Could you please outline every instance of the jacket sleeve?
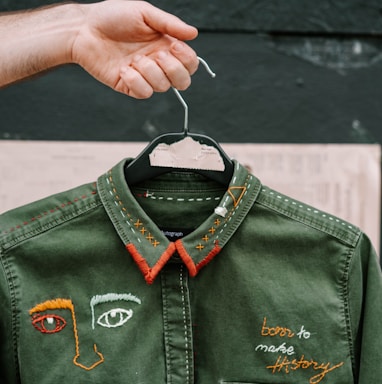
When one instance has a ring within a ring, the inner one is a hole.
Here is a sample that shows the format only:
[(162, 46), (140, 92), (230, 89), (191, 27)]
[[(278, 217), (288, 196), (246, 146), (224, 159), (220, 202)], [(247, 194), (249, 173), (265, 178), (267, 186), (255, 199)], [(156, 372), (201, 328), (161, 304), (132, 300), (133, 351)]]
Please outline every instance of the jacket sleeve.
[(353, 355), (353, 365), (355, 382), (359, 384), (367, 384), (380, 382), (382, 377), (382, 275), (378, 257), (367, 236), (362, 235), (357, 246), (353, 257), (350, 261), (348, 279), (348, 296), (347, 294), (350, 335), (350, 345)]
[(12, 384), (17, 382), (17, 371), (16, 367), (17, 353), (15, 349), (14, 338), (12, 327), (12, 316), (11, 303), (10, 288), (8, 279), (10, 279), (10, 275), (6, 270), (0, 248), (0, 383)]

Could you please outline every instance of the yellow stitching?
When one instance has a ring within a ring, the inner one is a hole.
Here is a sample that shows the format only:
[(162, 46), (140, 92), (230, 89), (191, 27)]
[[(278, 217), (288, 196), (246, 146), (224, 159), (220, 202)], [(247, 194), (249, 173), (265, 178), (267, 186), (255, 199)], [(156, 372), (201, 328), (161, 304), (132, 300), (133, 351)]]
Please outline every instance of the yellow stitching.
[[(245, 186), (233, 186), (228, 189), (228, 193), (232, 198), (234, 203), (234, 207), (238, 207), (237, 206), (244, 195), (247, 189), (247, 187)], [(231, 191), (232, 190), (241, 190), (240, 196), (236, 199), (236, 198)]]
[(77, 362), (77, 360), (79, 356), (79, 350), (75, 357), (74, 356), (73, 362), (75, 365), (85, 370), (89, 371), (93, 369), (100, 364), (104, 362), (104, 355), (103, 357), (102, 353), (98, 352), (96, 344), (94, 344), (93, 349), (94, 347), (94, 352), (98, 355), (100, 359), (95, 363), (89, 367), (87, 367)]
[(150, 244), (151, 242), (154, 238), (151, 234), (150, 232), (146, 237), (146, 239), (150, 241)]
[(74, 310), (73, 305), (71, 300), (65, 299), (55, 299), (53, 300), (49, 300), (39, 304), (29, 310), (29, 314), (31, 315), (38, 312), (42, 312), (47, 310), (60, 309), (65, 309)]
[(321, 371), (320, 373), (316, 374), (310, 378), (309, 383), (312, 384), (317, 384), (321, 382), (329, 372), (339, 368), (344, 365), (344, 361), (334, 365), (330, 362), (324, 363), (320, 363), (312, 359), (307, 360), (304, 355), (301, 355), (300, 359), (294, 358), (296, 359), (291, 360), (286, 356), (283, 358), (280, 354), (276, 361), (273, 365), (266, 366), (267, 369), (271, 369), (272, 374), (283, 372), (284, 371), (288, 375), (291, 371), (295, 371), (299, 369), (306, 369), (311, 368), (316, 371)]
[[(228, 193), (231, 197), (233, 199), (234, 205), (225, 218), (225, 222), (227, 223), (232, 217), (235, 213), (238, 207), (241, 200), (247, 193), (250, 186), (249, 181), (251, 181), (253, 177), (249, 174), (246, 179), (243, 187), (232, 187), (228, 189), (242, 189), (242, 193), (241, 194), (237, 200), (236, 199), (230, 190), (228, 190)], [(221, 233), (222, 233), (224, 229), (220, 232)]]
[(143, 222), (142, 224), (138, 218), (137, 220), (134, 224), (134, 226), (138, 228), (143, 225)]
[(213, 235), (215, 233), (216, 229), (213, 227), (212, 226), (209, 230), (209, 232)]
[(277, 327), (271, 327), (267, 326), (267, 319), (268, 318), (264, 317), (263, 322), (261, 333), (261, 335), (265, 337), (268, 336), (272, 337), (277, 336), (282, 337), (286, 336), (289, 338), (295, 337), (295, 333), (291, 330), (289, 328), (276, 326)]
[[(118, 194), (118, 192), (114, 184), (112, 175), (111, 174), (112, 171), (109, 171), (109, 176), (107, 180), (110, 182), (110, 193), (113, 195), (115, 204), (119, 206), (121, 210), (121, 213), (125, 213), (130, 220), (130, 221), (136, 228), (140, 228), (143, 224), (138, 217), (135, 222), (131, 215), (126, 209), (122, 200)], [(148, 238), (144, 235), (147, 230), (142, 231), (141, 229), (140, 232), (154, 247), (156, 247), (160, 244), (150, 233)], [(130, 228), (134, 234), (135, 232), (132, 227)], [(141, 241), (139, 237), (138, 236), (137, 239), (140, 243)], [(125, 222), (130, 225), (128, 221)]]

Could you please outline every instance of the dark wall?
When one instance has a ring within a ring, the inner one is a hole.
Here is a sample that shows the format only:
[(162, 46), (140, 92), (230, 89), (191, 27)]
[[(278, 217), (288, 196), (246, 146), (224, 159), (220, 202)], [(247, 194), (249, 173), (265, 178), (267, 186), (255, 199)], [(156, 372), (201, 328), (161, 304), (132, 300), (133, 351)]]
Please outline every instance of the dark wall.
[[(331, 33), (366, 34), (382, 32), (382, 24), (381, 13), (382, 5), (379, 0), (323, 0), (316, 2), (305, 0), (211, 0), (207, 1), (199, 0), (148, 0), (154, 5), (173, 13), (204, 30), (213, 30), (263, 32), (277, 31), (282, 32)], [(0, 0), (0, 11), (12, 11), (58, 3), (54, 0)], [(79, 0), (80, 3), (91, 3), (96, 1), (88, 0)]]
[[(176, 14), (200, 28), (199, 37), (191, 44), (218, 75), (213, 80), (202, 69), (195, 75), (192, 87), (182, 94), (190, 106), (190, 130), (208, 134), (222, 142), (289, 142), (305, 143), (321, 142), (352, 143), (382, 142), (382, 107), (382, 25), (381, 2), (374, 0), (313, 1), (255, 0), (152, 0), (151, 3)], [(151, 100), (137, 101), (116, 93), (98, 83), (80, 68), (66, 65), (41, 77), (0, 90), (0, 139), (129, 140), (149, 140), (161, 132), (182, 130), (183, 110), (172, 92), (156, 95)], [(56, 2), (33, 0), (0, 0), (0, 11), (29, 8)]]

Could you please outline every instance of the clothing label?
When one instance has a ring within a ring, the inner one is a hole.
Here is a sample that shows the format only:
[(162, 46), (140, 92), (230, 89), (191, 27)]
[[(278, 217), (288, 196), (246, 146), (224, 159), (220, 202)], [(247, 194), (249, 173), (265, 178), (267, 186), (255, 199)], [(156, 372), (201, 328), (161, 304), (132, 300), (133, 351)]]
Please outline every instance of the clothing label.
[(217, 171), (224, 171), (225, 167), (223, 160), (218, 150), (214, 147), (199, 143), (190, 137), (187, 137), (177, 142), (170, 145), (162, 143), (155, 148), (149, 156), (151, 166), (184, 168), (191, 169), (197, 169)]
[(164, 235), (171, 241), (175, 241), (187, 235), (193, 231), (192, 229), (184, 229), (186, 228), (179, 229), (175, 229), (163, 228), (161, 229)]

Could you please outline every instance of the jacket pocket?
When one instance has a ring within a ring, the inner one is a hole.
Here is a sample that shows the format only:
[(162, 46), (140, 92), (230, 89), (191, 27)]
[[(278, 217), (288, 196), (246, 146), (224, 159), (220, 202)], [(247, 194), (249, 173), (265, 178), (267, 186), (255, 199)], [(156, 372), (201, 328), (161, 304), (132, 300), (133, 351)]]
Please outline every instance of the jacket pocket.
[[(275, 384), (277, 383), (273, 383), (267, 382), (268, 383), (260, 382), (249, 382), (245, 381), (247, 382), (237, 381), (219, 381), (218, 384)], [(278, 382), (277, 384), (279, 384)]]

